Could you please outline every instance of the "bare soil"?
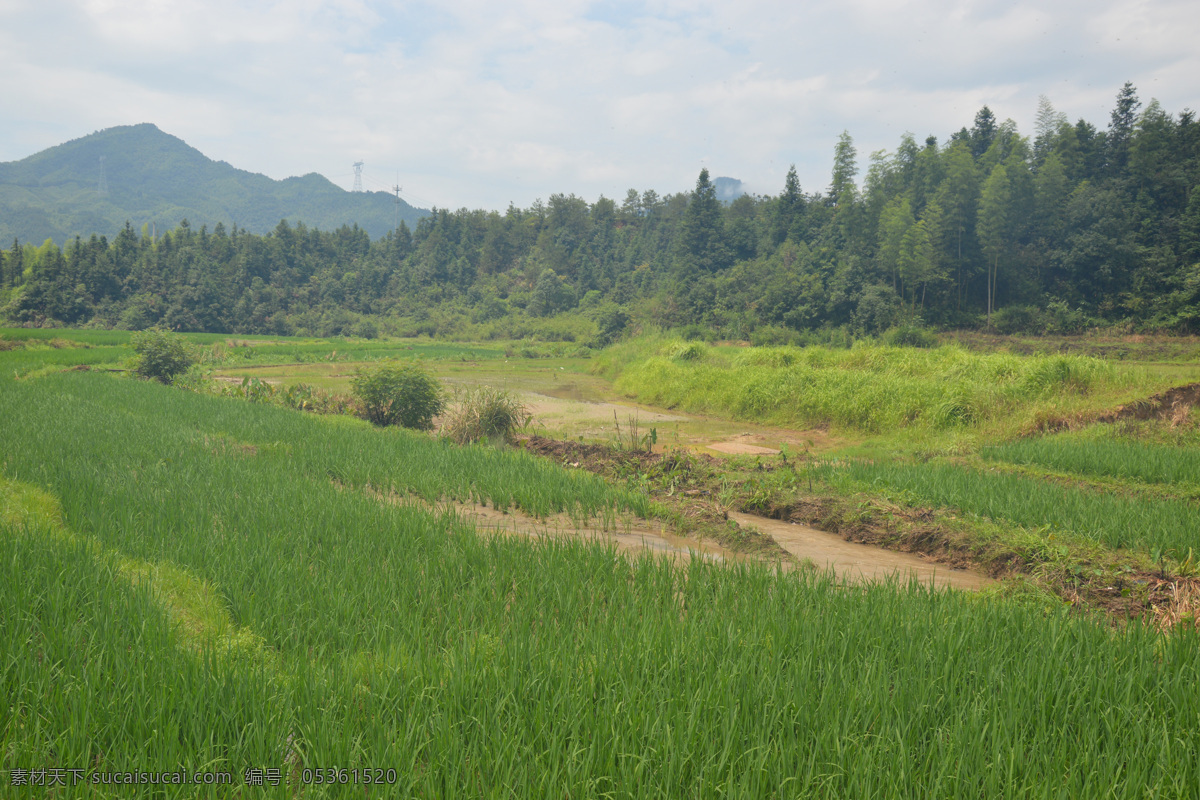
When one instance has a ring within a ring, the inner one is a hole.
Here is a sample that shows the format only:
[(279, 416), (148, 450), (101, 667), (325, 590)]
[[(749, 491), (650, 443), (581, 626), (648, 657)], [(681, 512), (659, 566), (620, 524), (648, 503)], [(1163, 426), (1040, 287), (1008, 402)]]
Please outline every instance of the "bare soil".
[(1054, 417), (1040, 421), (1031, 433), (1037, 434), (1076, 429), (1097, 423), (1109, 423), (1127, 420), (1165, 420), (1176, 426), (1189, 422), (1193, 407), (1200, 404), (1200, 383), (1191, 383), (1168, 389), (1157, 394), (1122, 405), (1107, 411), (1064, 417)]
[[(995, 583), (986, 576), (968, 569), (978, 566), (966, 549), (952, 545), (953, 538), (935, 529), (911, 538), (896, 535), (887, 521), (859, 514), (855, 525), (836, 524), (845, 520), (841, 514), (814, 514), (807, 518), (802, 504), (784, 507), (755, 508), (744, 498), (736, 499), (734, 508), (724, 508), (716, 499), (722, 467), (719, 459), (701, 454), (655, 453), (620, 451), (610, 447), (532, 437), (521, 442), (526, 449), (568, 466), (583, 468), (611, 478), (633, 470), (653, 481), (669, 474), (676, 487), (669, 496), (659, 491), (654, 499), (673, 503), (687, 515), (716, 525), (736, 523), (741, 538), (756, 533), (770, 539), (772, 547), (763, 549), (766, 556), (777, 547), (799, 563), (810, 562), (820, 568), (828, 568), (852, 581), (874, 580), (893, 575), (931, 581), (935, 586), (976, 589)], [(832, 533), (810, 525), (823, 519), (835, 523)]]
[(839, 577), (854, 581), (879, 581), (895, 577), (903, 581), (913, 580), (939, 588), (977, 590), (996, 584), (995, 580), (972, 571), (952, 568), (921, 556), (849, 541), (836, 534), (824, 532), (807, 525), (776, 520), (746, 513), (730, 512), (729, 516), (743, 526), (754, 526), (771, 537), (797, 559), (810, 561), (819, 569), (831, 569)]

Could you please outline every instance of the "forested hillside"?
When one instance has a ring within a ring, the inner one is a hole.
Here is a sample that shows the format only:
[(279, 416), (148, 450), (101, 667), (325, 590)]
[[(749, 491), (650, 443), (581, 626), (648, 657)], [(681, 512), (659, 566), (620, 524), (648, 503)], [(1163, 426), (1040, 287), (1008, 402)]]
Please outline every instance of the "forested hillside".
[(187, 219), (198, 227), (223, 222), (263, 235), (270, 231), (283, 219), (328, 229), (355, 223), (377, 237), (394, 229), (397, 215), (411, 224), (425, 213), (402, 201), (398, 210), (395, 197), (382, 192), (347, 192), (316, 173), (279, 181), (217, 162), (151, 124), (113, 127), (48, 149), (17, 162), (0, 163), (0, 242), (17, 238), (40, 245), (47, 237), (62, 244), (75, 236), (116, 235), (128, 220), (138, 231), (143, 227), (164, 231)]
[(499, 212), (443, 209), (374, 241), (359, 227), (325, 231), (282, 223), (266, 235), (184, 224), (155, 240), (128, 227), (113, 238), (75, 239), (64, 248), (15, 243), (4, 257), (0, 284), (9, 295), (3, 313), (15, 323), (141, 327), (155, 323), (186, 330), (322, 334), (392, 332), (508, 337), (583, 338), (602, 344), (632, 321), (674, 327), (696, 324), (721, 336), (770, 340), (835, 328), (873, 334), (903, 324), (1066, 332), (1105, 322), (1186, 332), (1200, 330), (1200, 125), (1192, 112), (1170, 113), (1125, 84), (1105, 129), (1083, 119), (1072, 123), (1043, 100), (1032, 135), (1022, 135), (1011, 121), (998, 122), (987, 107), (943, 142), (904, 135), (896, 149), (861, 160), (848, 133), (836, 144), (830, 187), (805, 192), (791, 170), (776, 197), (743, 196), (723, 205), (705, 170), (692, 192), (666, 196), (631, 189), (621, 201), (557, 194), (528, 208)]

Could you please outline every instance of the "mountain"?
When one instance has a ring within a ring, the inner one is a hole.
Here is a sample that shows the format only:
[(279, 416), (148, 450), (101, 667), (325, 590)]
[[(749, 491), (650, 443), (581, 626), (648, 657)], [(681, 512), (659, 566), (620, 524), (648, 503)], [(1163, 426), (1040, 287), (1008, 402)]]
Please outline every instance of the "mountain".
[[(347, 192), (317, 173), (279, 181), (212, 160), (178, 138), (146, 123), (106, 129), (43, 151), (19, 161), (0, 163), (0, 242), (20, 241), (38, 244), (49, 238), (61, 243), (77, 235), (88, 237), (94, 233), (112, 237), (129, 221), (137, 231), (145, 224), (154, 223), (160, 232), (172, 228), (186, 218), (194, 228), (221, 222), (261, 234), (276, 228), (282, 218), (327, 231), (355, 222), (376, 239), (393, 229), (396, 218), (396, 197), (384, 192)], [(400, 201), (399, 217), (411, 227), (428, 212)]]
[(719, 177), (714, 180), (715, 193), (718, 199), (722, 202), (727, 204), (731, 203), (739, 197), (746, 193), (742, 188), (742, 181), (738, 179), (727, 177)]

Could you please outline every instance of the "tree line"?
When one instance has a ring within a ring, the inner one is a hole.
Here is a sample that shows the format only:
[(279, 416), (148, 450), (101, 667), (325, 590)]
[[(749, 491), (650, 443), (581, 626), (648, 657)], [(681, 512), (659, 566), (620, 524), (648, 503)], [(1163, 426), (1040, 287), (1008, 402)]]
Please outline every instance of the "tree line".
[(1069, 332), (1099, 323), (1196, 333), (1200, 328), (1200, 126), (1191, 110), (1171, 115), (1153, 100), (1144, 106), (1128, 82), (1119, 92), (1107, 128), (1068, 119), (1042, 97), (1032, 137), (1021, 134), (1011, 119), (1000, 123), (986, 106), (944, 142), (905, 134), (896, 150), (872, 153), (863, 165), (848, 132), (836, 142), (830, 186), (806, 193), (791, 168), (777, 197), (746, 195), (722, 204), (705, 169), (692, 192), (664, 195), (631, 189), (621, 202), (602, 197), (593, 203), (565, 194), (504, 211), (434, 209), (431, 215), (374, 241), (356, 226), (323, 231), (284, 222), (262, 237), (220, 224), (195, 230), (185, 222), (159, 238), (126, 227), (115, 237), (76, 238), (65, 247), (13, 243), (0, 262), (0, 297), (7, 320), (19, 324), (144, 328), (153, 325), (210, 332), (335, 335), (411, 334), (573, 338), (582, 330), (602, 344), (632, 322), (670, 327), (693, 325), (733, 338), (841, 329), (873, 334), (901, 324)]

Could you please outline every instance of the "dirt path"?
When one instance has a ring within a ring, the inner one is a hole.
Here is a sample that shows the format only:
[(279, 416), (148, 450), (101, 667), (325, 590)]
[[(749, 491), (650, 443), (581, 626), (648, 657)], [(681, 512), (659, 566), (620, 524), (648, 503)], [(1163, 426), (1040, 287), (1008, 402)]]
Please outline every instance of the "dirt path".
[(686, 557), (698, 555), (708, 560), (722, 562), (745, 558), (712, 543), (696, 541), (674, 535), (659, 523), (625, 515), (618, 519), (613, 529), (607, 529), (594, 523), (580, 524), (565, 515), (557, 515), (541, 520), (515, 510), (502, 512), (490, 507), (457, 503), (450, 506), (460, 517), (472, 523), (478, 530), (538, 538), (569, 537), (592, 541), (605, 541), (616, 545), (618, 549), (629, 552), (647, 550), (659, 555)]
[[(996, 582), (972, 572), (950, 569), (909, 554), (845, 541), (841, 537), (804, 526), (747, 514), (731, 513), (730, 517), (743, 526), (752, 526), (770, 535), (801, 564), (807, 559), (821, 569), (829, 567), (839, 576), (854, 582), (881, 581), (897, 574), (903, 581), (912, 576), (922, 583), (932, 583), (934, 587), (976, 590)], [(500, 512), (492, 508), (473, 505), (453, 504), (455, 512), (480, 530), (539, 538), (562, 536), (592, 541), (608, 541), (627, 552), (647, 550), (657, 555), (680, 557), (700, 556), (718, 563), (745, 558), (708, 542), (698, 542), (674, 535), (656, 522), (634, 518), (619, 520), (616, 530), (607, 530), (592, 524), (579, 525), (563, 514), (541, 521), (517, 511)]]
[(950, 588), (976, 590), (995, 584), (994, 580), (972, 572), (952, 569), (944, 565), (933, 563), (913, 555), (864, 544), (850, 542), (835, 534), (827, 533), (805, 525), (790, 523), (749, 514), (730, 512), (729, 516), (743, 526), (752, 526), (769, 535), (780, 545), (799, 560), (809, 559), (820, 569), (832, 568), (837, 575), (855, 582), (884, 580), (893, 575), (898, 575), (902, 581), (914, 576), (920, 583), (931, 583), (937, 588)]

